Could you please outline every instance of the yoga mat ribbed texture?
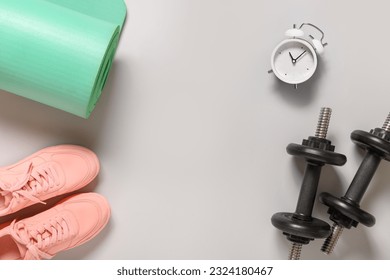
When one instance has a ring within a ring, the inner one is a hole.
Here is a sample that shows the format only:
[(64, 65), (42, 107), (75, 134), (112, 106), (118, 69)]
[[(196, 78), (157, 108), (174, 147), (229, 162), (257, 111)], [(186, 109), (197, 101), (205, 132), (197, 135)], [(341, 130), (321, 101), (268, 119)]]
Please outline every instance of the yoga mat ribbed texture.
[(100, 96), (109, 72), (119, 40), (120, 32), (126, 16), (126, 8), (123, 0), (0, 0), (0, 89), (43, 103), (82, 117), (88, 118)]

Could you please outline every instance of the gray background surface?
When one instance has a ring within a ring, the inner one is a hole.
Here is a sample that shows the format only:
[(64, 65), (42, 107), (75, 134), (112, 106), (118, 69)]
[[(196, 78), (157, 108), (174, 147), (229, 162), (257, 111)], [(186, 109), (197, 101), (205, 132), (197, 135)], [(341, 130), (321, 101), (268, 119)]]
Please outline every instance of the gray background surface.
[[(128, 16), (112, 71), (101, 99), (90, 119), (86, 120), (5, 92), (0, 93), (1, 165), (8, 165), (46, 146), (68, 143), (83, 145), (96, 152), (101, 162), (101, 172), (97, 180), (83, 191), (95, 191), (107, 197), (112, 207), (111, 223), (99, 236), (85, 245), (57, 255), (56, 259), (286, 259), (290, 243), (269, 222), (274, 212), (294, 210), (304, 169), (304, 162), (293, 158), (284, 151), (288, 143), (299, 143), (314, 132), (320, 107), (327, 106), (334, 109), (328, 136), (336, 146), (336, 151), (343, 153), (349, 158), (344, 167), (324, 167), (318, 192), (328, 191), (340, 196), (345, 192), (364, 155), (348, 138), (354, 129), (368, 130), (382, 125), (389, 111), (390, 64), (388, 27), (390, 22), (388, 1), (335, 1), (175, 0), (127, 0)], [(344, 233), (333, 256), (327, 257), (319, 251), (322, 241), (316, 241), (303, 248), (302, 259), (390, 259), (389, 225), (390, 221), (390, 163), (382, 162), (361, 207), (376, 216), (378, 222), (372, 229), (362, 226)], [(268, 74), (272, 50), (282, 40), (286, 29), (303, 22), (312, 22), (324, 30), (327, 46), (315, 76), (296, 90)], [(312, 215), (329, 221), (324, 206), (317, 203)]]

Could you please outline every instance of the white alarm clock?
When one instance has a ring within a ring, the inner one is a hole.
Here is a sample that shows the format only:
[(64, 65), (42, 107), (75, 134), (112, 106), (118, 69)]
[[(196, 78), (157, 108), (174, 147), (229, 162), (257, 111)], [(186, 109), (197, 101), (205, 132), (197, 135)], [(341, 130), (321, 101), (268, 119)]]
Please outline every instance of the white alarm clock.
[[(273, 51), (271, 58), (271, 63), (272, 69), (267, 72), (273, 73), (283, 82), (294, 85), (295, 89), (299, 84), (304, 82), (314, 75), (317, 68), (318, 60), (318, 55), (322, 54), (327, 43), (323, 43), (324, 34), (322, 30), (310, 23), (304, 23), (298, 28), (294, 25), (292, 29), (287, 30), (285, 34), (287, 38), (278, 44)], [(306, 35), (302, 28), (305, 26), (308, 26), (317, 30), (321, 35), (321, 39), (316, 39), (310, 34)]]

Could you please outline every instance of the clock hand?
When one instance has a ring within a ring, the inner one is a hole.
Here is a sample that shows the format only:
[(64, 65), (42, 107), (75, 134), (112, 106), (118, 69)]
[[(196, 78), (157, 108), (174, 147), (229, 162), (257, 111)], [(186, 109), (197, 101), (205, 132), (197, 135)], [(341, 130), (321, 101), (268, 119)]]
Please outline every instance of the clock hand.
[(293, 64), (295, 64), (296, 60), (297, 59), (294, 59), (290, 51), (289, 54), (289, 55), (291, 59)]
[(295, 59), (296, 62), (300, 57), (306, 53), (306, 50), (304, 51), (296, 58)]

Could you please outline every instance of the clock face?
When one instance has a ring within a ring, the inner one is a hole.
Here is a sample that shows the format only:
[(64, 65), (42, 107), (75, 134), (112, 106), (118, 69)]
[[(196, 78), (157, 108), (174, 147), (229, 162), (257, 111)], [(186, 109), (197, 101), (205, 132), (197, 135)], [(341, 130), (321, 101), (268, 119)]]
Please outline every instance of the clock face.
[(314, 73), (317, 66), (317, 57), (314, 49), (307, 41), (300, 39), (288, 39), (281, 42), (275, 49), (272, 55), (271, 60), (272, 69), (275, 75), (281, 80), (290, 84), (297, 84), (307, 81)]

